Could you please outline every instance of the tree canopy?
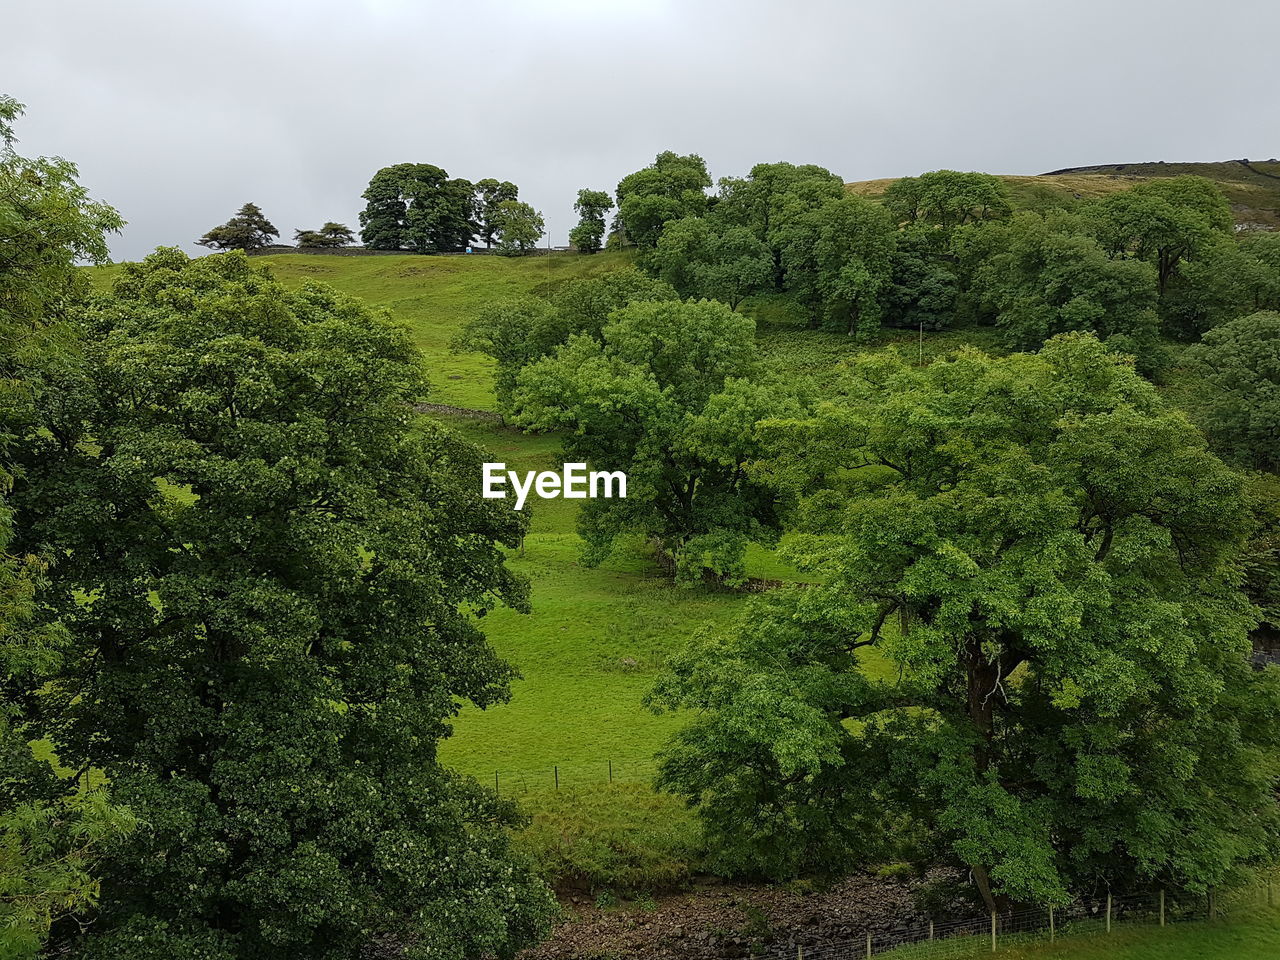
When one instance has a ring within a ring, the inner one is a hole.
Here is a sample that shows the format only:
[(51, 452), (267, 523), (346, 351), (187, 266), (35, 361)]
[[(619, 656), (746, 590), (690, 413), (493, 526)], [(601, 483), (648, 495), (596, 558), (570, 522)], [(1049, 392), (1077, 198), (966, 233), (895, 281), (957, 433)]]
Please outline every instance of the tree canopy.
[[(843, 863), (872, 847), (899, 853), (912, 841), (968, 870), (990, 910), (1012, 902), (1066, 902), (1072, 891), (1169, 885), (1202, 892), (1277, 852), (1276, 774), (1264, 757), (1277, 746), (1280, 676), (1249, 669), (1247, 635), (1257, 613), (1239, 590), (1242, 548), (1250, 524), (1241, 479), (1212, 455), (1186, 417), (1167, 409), (1150, 385), (1090, 335), (1054, 337), (1039, 353), (994, 358), (970, 349), (922, 368), (883, 354), (856, 359), (839, 394), (809, 417), (776, 419), (759, 427), (776, 456), (761, 461), (772, 480), (806, 491), (806, 529), (787, 555), (819, 581), (763, 600), (730, 636), (704, 638), (679, 657), (653, 694), (653, 704), (697, 711), (666, 751), (660, 781), (698, 806), (725, 868), (778, 877)], [(871, 654), (886, 660), (890, 670), (863, 670)]]
[(606, 229), (606, 215), (613, 206), (613, 200), (606, 191), (593, 190), (585, 188), (578, 192), (574, 207), (580, 218), (578, 223), (570, 232), (569, 239), (571, 244), (581, 252), (590, 254), (601, 250)]
[(279, 231), (266, 217), (256, 204), (246, 203), (240, 209), (237, 214), (222, 225), (213, 228), (196, 241), (199, 245), (219, 250), (239, 250), (252, 251), (269, 245), (273, 239), (279, 236)]
[(476, 214), (479, 238), (485, 242), (486, 248), (491, 248), (500, 230), (499, 220), (500, 209), (504, 203), (518, 200), (518, 188), (514, 183), (487, 178), (476, 182)]
[(42, 547), (23, 549), (16, 545), (11, 487), (19, 477), (22, 439), (37, 421), (39, 401), (31, 389), (30, 369), (59, 364), (73, 351), (70, 315), (85, 299), (88, 287), (76, 261), (104, 262), (108, 257), (105, 235), (124, 224), (114, 209), (91, 199), (79, 183), (75, 165), (62, 159), (26, 158), (16, 153), (13, 123), (22, 115), (22, 105), (0, 94), (0, 351), (0, 616), (0, 838), (0, 956), (22, 960), (38, 956), (52, 924), (68, 915), (86, 914), (98, 898), (98, 862), (105, 848), (136, 825), (130, 812), (112, 802), (103, 786), (90, 781), (86, 770), (63, 778), (47, 757), (32, 748), (38, 737), (32, 722), (38, 700), (33, 696), (61, 666), (70, 640), (67, 630), (47, 613), (42, 602), (49, 568), (57, 556)]
[(515, 807), (439, 764), (436, 751), (462, 701), (486, 706), (504, 700), (513, 671), (489, 648), (475, 618), (499, 603), (526, 608), (526, 584), (506, 569), (499, 546), (519, 541), (521, 516), (478, 495), (479, 452), (432, 423), (410, 424), (409, 405), (427, 392), (422, 364), (405, 333), (354, 301), (314, 283), (290, 293), (238, 253), (193, 260), (164, 249), (123, 271), (110, 295), (83, 313), (83, 356), (42, 374), (40, 418), (25, 441), (14, 496), (18, 551), (44, 545), (60, 559), (50, 570), (47, 603), (74, 640), (33, 697), (30, 732), (52, 744), (63, 765), (100, 771), (145, 826), (114, 846), (104, 870), (99, 915), (76, 955), (124, 960), (196, 955), (212, 959), (353, 958), (390, 937), (420, 957), (508, 956), (536, 939), (552, 907), (548, 892), (507, 846)]
[(1197, 407), (1203, 427), (1213, 444), (1227, 456), (1248, 466), (1274, 471), (1280, 470), (1280, 312), (1260, 312), (1225, 323), (1206, 332), (1201, 342), (1187, 351), (1187, 363), (1203, 384)]
[(744, 582), (743, 556), (748, 543), (774, 543), (780, 523), (779, 504), (772, 489), (747, 477), (743, 467), (760, 453), (753, 425), (765, 416), (799, 410), (771, 383), (745, 379), (757, 371), (753, 323), (718, 302), (637, 302), (611, 313), (599, 339), (576, 335), (553, 354), (523, 368), (515, 393), (516, 423), (538, 430), (562, 429), (565, 459), (589, 463), (596, 470), (624, 470), (629, 480), (626, 499), (589, 499), (582, 511), (578, 529), (586, 542), (584, 561), (595, 564), (607, 557), (619, 538), (639, 536), (652, 541), (664, 566), (682, 583), (713, 580), (732, 584)]
[(425, 253), (457, 251), (467, 247), (477, 232), (475, 188), (468, 180), (449, 178), (447, 172), (435, 165), (420, 163), (403, 163), (379, 169), (362, 195), (367, 205), (360, 215), (362, 243), (370, 249), (390, 250), (407, 249)]
[(295, 231), (294, 238), (299, 247), (310, 247), (329, 248), (345, 246), (354, 242), (355, 238), (354, 232), (344, 224), (332, 222), (327, 222), (318, 230), (307, 230), (299, 229)]
[(509, 200), (501, 203), (493, 215), (492, 225), (498, 238), (498, 250), (506, 255), (520, 255), (535, 249), (544, 232), (545, 222), (541, 214), (530, 205), (519, 201)]
[(657, 156), (653, 164), (622, 178), (617, 187), (618, 218), (629, 241), (642, 248), (654, 248), (666, 222), (684, 217), (699, 215), (707, 210), (709, 201), (705, 191), (713, 185), (704, 160), (696, 155), (680, 156), (671, 151), (664, 151)]

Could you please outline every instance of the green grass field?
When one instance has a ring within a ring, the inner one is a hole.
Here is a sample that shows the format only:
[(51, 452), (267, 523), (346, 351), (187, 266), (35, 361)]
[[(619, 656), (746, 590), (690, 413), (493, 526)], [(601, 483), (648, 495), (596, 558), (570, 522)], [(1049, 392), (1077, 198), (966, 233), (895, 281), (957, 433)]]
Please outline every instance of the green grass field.
[[(1190, 923), (1162, 928), (1152, 925), (1141, 925), (1117, 929), (1110, 934), (1096, 933), (1086, 936), (1068, 936), (1053, 944), (1043, 943), (1000, 949), (993, 955), (1011, 960), (1273, 960), (1280, 955), (1280, 912), (1260, 909), (1222, 921)], [(988, 949), (973, 952), (972, 956), (991, 955)], [(920, 960), (928, 960), (929, 954), (919, 953)]]

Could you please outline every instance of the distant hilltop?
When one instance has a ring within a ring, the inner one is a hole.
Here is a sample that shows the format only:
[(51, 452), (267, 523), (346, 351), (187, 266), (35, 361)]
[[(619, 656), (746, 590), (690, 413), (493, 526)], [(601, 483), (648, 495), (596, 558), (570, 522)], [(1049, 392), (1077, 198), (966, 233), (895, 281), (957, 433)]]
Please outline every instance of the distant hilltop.
[[(1216, 162), (1150, 162), (1107, 164), (1063, 168), (1036, 176), (1002, 175), (1015, 205), (1037, 209), (1077, 199), (1095, 197), (1121, 190), (1147, 179), (1185, 175), (1201, 176), (1218, 184), (1230, 203), (1238, 229), (1280, 230), (1280, 159), (1252, 160), (1248, 158)], [(850, 190), (869, 197), (879, 196), (896, 177), (848, 184)]]

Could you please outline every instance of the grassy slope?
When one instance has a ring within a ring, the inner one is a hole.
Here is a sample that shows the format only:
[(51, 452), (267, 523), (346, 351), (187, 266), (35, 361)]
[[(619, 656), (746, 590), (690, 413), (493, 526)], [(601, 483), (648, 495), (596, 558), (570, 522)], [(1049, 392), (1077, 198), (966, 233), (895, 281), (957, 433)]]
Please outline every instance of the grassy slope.
[[(434, 403), (493, 410), (491, 361), (477, 354), (453, 354), (448, 346), (463, 324), (488, 303), (529, 294), (544, 294), (573, 279), (616, 269), (631, 262), (630, 253), (602, 253), (592, 256), (554, 254), (517, 258), (486, 255), (469, 256), (419, 256), (415, 255), (341, 256), (282, 254), (255, 257), (255, 264), (268, 268), (281, 281), (293, 287), (308, 279), (327, 283), (341, 291), (388, 309), (396, 321), (406, 325), (431, 364)], [(120, 268), (116, 265), (89, 269), (96, 285), (105, 286)]]
[(1225, 922), (1187, 924), (1165, 928), (1143, 926), (1119, 929), (1109, 935), (1101, 934), (1079, 939), (1069, 938), (1053, 945), (1045, 944), (1002, 951), (997, 955), (1012, 960), (1046, 960), (1060, 958), (1064, 960), (1273, 960), (1280, 955), (1280, 918), (1274, 910), (1260, 910)]

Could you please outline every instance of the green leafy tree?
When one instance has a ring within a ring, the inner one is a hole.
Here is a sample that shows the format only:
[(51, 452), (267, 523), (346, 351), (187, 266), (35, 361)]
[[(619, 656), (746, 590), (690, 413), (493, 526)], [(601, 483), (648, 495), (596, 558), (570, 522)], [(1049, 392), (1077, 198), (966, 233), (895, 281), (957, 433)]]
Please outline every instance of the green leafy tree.
[(771, 282), (776, 290), (782, 290), (784, 281), (783, 252), (789, 241), (790, 232), (802, 216), (843, 195), (844, 186), (841, 178), (825, 168), (813, 164), (797, 165), (782, 162), (759, 164), (753, 167), (746, 178), (721, 178), (714, 210), (716, 218), (725, 223), (744, 227), (767, 245), (772, 263)]
[(32, 726), (33, 696), (61, 663), (69, 632), (44, 611), (42, 593), (50, 556), (46, 551), (19, 551), (14, 547), (13, 505), (9, 496), (24, 440), (31, 435), (40, 403), (58, 400), (34, 393), (30, 371), (61, 363), (75, 351), (66, 313), (84, 300), (88, 285), (77, 261), (107, 262), (106, 235), (124, 224), (114, 209), (92, 200), (78, 182), (76, 166), (64, 159), (24, 158), (16, 152), (13, 126), (23, 109), (14, 99), (0, 95), (0, 326), (0, 604), (0, 957), (25, 960), (39, 955), (52, 923), (65, 916), (85, 913), (98, 898), (97, 860), (104, 846), (133, 826), (128, 812), (110, 803), (106, 791), (71, 771), (60, 771), (31, 747), (38, 737)]
[(509, 956), (538, 937), (552, 905), (545, 888), (509, 850), (505, 830), (516, 818), (514, 806), (439, 764), (437, 749), (462, 701), (484, 706), (505, 700), (512, 671), (489, 648), (475, 620), (499, 602), (525, 608), (527, 586), (505, 568), (499, 544), (515, 545), (524, 527), (520, 515), (479, 497), (480, 452), (430, 422), (412, 423), (408, 409), (426, 390), (420, 359), (404, 332), (328, 288), (310, 283), (291, 293), (238, 253), (192, 261), (174, 249), (124, 269), (111, 295), (85, 313), (85, 359), (48, 372), (41, 421), (15, 487), (18, 550), (44, 543), (55, 556), (48, 601), (75, 640), (34, 698), (32, 727), (71, 769), (99, 769), (145, 826), (111, 849), (96, 923), (75, 945), (77, 956), (138, 960), (164, 957), (353, 960), (383, 942), (423, 957)]
[(545, 299), (532, 296), (486, 305), (473, 320), (467, 323), (451, 345), (455, 352), (478, 352), (495, 360), (494, 388), (498, 409), (505, 414), (511, 413), (513, 393), (519, 373), (527, 364), (548, 354), (568, 339), (571, 331), (567, 320)]
[(475, 188), (469, 181), (449, 178), (446, 171), (432, 164), (406, 163), (383, 168), (375, 174), (363, 195), (367, 205), (360, 215), (362, 242), (370, 249), (409, 249), (424, 253), (458, 251), (469, 245), (478, 228), (475, 222)]
[(352, 230), (345, 225), (333, 222), (327, 222), (318, 230), (296, 230), (294, 236), (295, 241), (299, 247), (314, 247), (329, 248), (346, 246), (354, 242), (355, 236)]
[(669, 221), (703, 214), (709, 207), (706, 191), (712, 184), (704, 159), (696, 155), (680, 156), (671, 151), (665, 151), (657, 156), (653, 164), (622, 178), (617, 187), (618, 219), (629, 241), (642, 248), (654, 248), (665, 224)]
[(501, 205), (506, 202), (518, 200), (518, 188), (514, 183), (488, 178), (476, 182), (476, 210), (479, 238), (485, 242), (486, 248), (491, 248), (500, 230), (499, 223), (499, 213)]
[(529, 204), (518, 201), (506, 201), (500, 204), (494, 216), (493, 224), (498, 236), (498, 248), (501, 253), (511, 256), (524, 254), (536, 248), (545, 230), (545, 222), (543, 216)]
[(1245, 578), (1244, 591), (1259, 608), (1261, 621), (1254, 633), (1255, 645), (1275, 650), (1280, 647), (1280, 477), (1269, 473), (1257, 473), (1250, 477), (1247, 488), (1254, 519), (1254, 529), (1246, 547), (1244, 562)]
[(1154, 178), (1130, 189), (1106, 196), (1096, 207), (1096, 229), (1100, 242), (1111, 255), (1131, 257), (1151, 263), (1156, 267), (1158, 292), (1163, 296), (1184, 261), (1195, 259), (1233, 231), (1233, 220), (1229, 205), (1216, 185), (1202, 177), (1181, 176), (1169, 178)]
[(892, 260), (891, 275), (883, 296), (885, 325), (938, 330), (950, 324), (955, 314), (959, 289), (954, 259), (946, 248), (941, 249), (934, 228), (916, 226), (901, 230)]
[(880, 326), (883, 310), (882, 297), (891, 280), (897, 230), (881, 206), (849, 193), (799, 217), (795, 225), (788, 229), (783, 258), (787, 287), (809, 311), (817, 326), (866, 338)]
[(606, 215), (613, 206), (613, 200), (606, 191), (600, 191), (584, 188), (579, 191), (574, 207), (580, 218), (578, 223), (570, 232), (569, 239), (571, 244), (581, 252), (589, 254), (598, 252), (602, 246), (606, 228)]
[(1052, 214), (1047, 217), (1021, 211), (1008, 222), (989, 224), (967, 237), (964, 258), (975, 263), (969, 294), (1005, 333), (1010, 347), (1033, 349), (1056, 334), (1072, 331), (1088, 331), (1114, 346), (1149, 360), (1158, 329), (1155, 273), (1149, 265), (1140, 261), (1112, 259), (1071, 214)]
[[(1277, 850), (1276, 773), (1268, 758), (1277, 747), (1280, 673), (1250, 670), (1247, 635), (1257, 613), (1239, 590), (1242, 544), (1250, 525), (1240, 477), (1213, 457), (1188, 419), (1166, 408), (1152, 386), (1090, 335), (1071, 334), (1052, 339), (1039, 354), (992, 358), (971, 349), (922, 368), (883, 353), (855, 360), (838, 397), (807, 418), (761, 424), (772, 477), (811, 492), (803, 508), (807, 532), (787, 554), (819, 582), (772, 596), (747, 615), (733, 636), (704, 639), (677, 658), (651, 698), (655, 705), (697, 711), (663, 756), (661, 783), (698, 806), (724, 863), (780, 877), (806, 870), (851, 868), (870, 847), (909, 835), (930, 838), (921, 855), (965, 867), (989, 909), (1015, 902), (1061, 903), (1077, 892), (1178, 887), (1201, 892), (1229, 881), (1251, 862), (1269, 863)], [(867, 669), (870, 655), (889, 668)]]
[(743, 466), (760, 454), (752, 427), (763, 416), (797, 410), (770, 384), (748, 380), (757, 371), (753, 322), (718, 302), (633, 304), (611, 314), (600, 340), (577, 335), (551, 356), (526, 366), (518, 378), (516, 423), (537, 430), (563, 429), (565, 459), (589, 463), (596, 470), (622, 470), (627, 476), (627, 498), (589, 499), (582, 509), (579, 530), (587, 544), (583, 560), (591, 565), (606, 559), (619, 537), (640, 535), (654, 542), (660, 563), (683, 584), (708, 580), (736, 585), (744, 580), (743, 556), (748, 543), (775, 543), (779, 524), (779, 504), (772, 489), (747, 477)]
[(1252, 313), (1266, 310), (1280, 311), (1280, 233), (1256, 232), (1240, 238), (1224, 237), (1200, 254), (1197, 259), (1183, 264), (1165, 299), (1165, 317), (1174, 331), (1191, 339), (1218, 325)]
[(654, 250), (645, 258), (650, 269), (684, 296), (719, 300), (735, 310), (744, 298), (770, 288), (772, 276), (772, 260), (768, 246), (746, 227), (729, 225), (708, 218), (686, 218), (668, 223)]
[(376, 172), (362, 196), (367, 204), (359, 215), (361, 241), (366, 248), (376, 250), (400, 250), (407, 245), (405, 222), (408, 204), (403, 191), (403, 184), (412, 164), (399, 164), (383, 168)]
[(1208, 331), (1200, 343), (1187, 351), (1186, 363), (1203, 385), (1196, 403), (1200, 421), (1214, 446), (1227, 456), (1249, 466), (1275, 471), (1280, 469), (1280, 312), (1259, 312), (1224, 324)]
[(197, 241), (199, 245), (218, 250), (231, 250), (235, 249), (249, 251), (260, 249), (270, 244), (273, 238), (279, 237), (279, 232), (255, 203), (245, 203), (236, 215), (220, 226), (213, 228)]
[(576, 279), (567, 284), (552, 301), (533, 296), (489, 305), (467, 324), (452, 344), (453, 350), (479, 352), (495, 360), (494, 383), (498, 409), (505, 414), (511, 413), (513, 394), (519, 372), (531, 362), (551, 354), (574, 334), (585, 334), (598, 340), (611, 312), (633, 303), (679, 299), (674, 290), (664, 283), (649, 278), (632, 269), (609, 272), (599, 277)]
[(1002, 218), (1010, 212), (1006, 188), (999, 177), (983, 173), (937, 170), (915, 177), (900, 178), (892, 183), (885, 192), (883, 203), (898, 223), (904, 225), (928, 225), (946, 232), (969, 223)]

